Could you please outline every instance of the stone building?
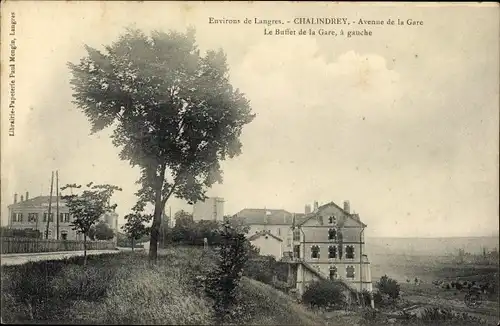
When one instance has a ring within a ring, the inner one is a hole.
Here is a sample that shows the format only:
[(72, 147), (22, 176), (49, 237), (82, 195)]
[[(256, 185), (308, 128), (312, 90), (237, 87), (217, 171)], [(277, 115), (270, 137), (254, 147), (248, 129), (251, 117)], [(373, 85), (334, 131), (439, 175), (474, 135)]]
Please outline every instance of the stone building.
[[(51, 208), (51, 212), (49, 217), (49, 206), (50, 196), (38, 196), (33, 198), (29, 198), (29, 193), (26, 191), (26, 197), (20, 196), (20, 200), (18, 200), (18, 195), (14, 194), (14, 203), (8, 206), (9, 214), (8, 227), (14, 229), (25, 229), (38, 230), (45, 236), (47, 221), (49, 225), (48, 239), (57, 239), (57, 223), (55, 219), (57, 212), (59, 213), (59, 239), (64, 240), (82, 240), (83, 236), (71, 228), (72, 217), (69, 213), (69, 209), (63, 200), (59, 199), (59, 208), (57, 208), (57, 203), (56, 196), (52, 196)], [(114, 241), (117, 239), (118, 223), (118, 214), (115, 212), (106, 212), (100, 219), (108, 224), (113, 230), (115, 234)]]
[(317, 279), (329, 279), (341, 281), (352, 290), (360, 291), (365, 290), (372, 292), (373, 288), (372, 284), (370, 263), (366, 254), (364, 231), (367, 226), (360, 219), (358, 214), (351, 214), (349, 204), (346, 200), (343, 209), (333, 202), (317, 207), (300, 222), (296, 223), (291, 227), (287, 237), (284, 259), (292, 265), (291, 277), (295, 283), (297, 291), (302, 295), (309, 283)]

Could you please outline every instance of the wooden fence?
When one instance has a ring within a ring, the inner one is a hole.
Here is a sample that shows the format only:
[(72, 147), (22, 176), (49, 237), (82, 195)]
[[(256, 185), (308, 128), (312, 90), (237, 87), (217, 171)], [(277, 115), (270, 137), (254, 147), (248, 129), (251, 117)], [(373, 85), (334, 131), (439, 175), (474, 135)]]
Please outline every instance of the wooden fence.
[[(18, 253), (30, 253), (49, 252), (72, 251), (84, 251), (84, 244), (83, 240), (66, 240), (44, 239), (23, 238), (15, 237), (1, 237), (1, 254)], [(87, 250), (111, 250), (115, 249), (115, 243), (112, 241), (87, 241)]]

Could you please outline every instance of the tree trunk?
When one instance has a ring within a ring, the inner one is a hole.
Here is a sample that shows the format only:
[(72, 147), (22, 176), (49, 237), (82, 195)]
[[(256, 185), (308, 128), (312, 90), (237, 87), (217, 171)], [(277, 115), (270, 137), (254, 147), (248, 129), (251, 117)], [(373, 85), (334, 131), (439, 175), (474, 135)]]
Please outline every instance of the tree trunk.
[(155, 205), (153, 221), (151, 229), (150, 243), (149, 256), (149, 260), (151, 264), (156, 264), (157, 260), (158, 241), (159, 231), (161, 224), (161, 220), (163, 208), (162, 196), (163, 183), (165, 174), (165, 166), (161, 166), (160, 173), (157, 177), (155, 189)]
[(85, 233), (84, 235), (84, 260), (83, 265), (86, 266), (87, 260), (87, 253), (86, 251), (87, 247), (86, 248), (87, 241), (87, 237)]

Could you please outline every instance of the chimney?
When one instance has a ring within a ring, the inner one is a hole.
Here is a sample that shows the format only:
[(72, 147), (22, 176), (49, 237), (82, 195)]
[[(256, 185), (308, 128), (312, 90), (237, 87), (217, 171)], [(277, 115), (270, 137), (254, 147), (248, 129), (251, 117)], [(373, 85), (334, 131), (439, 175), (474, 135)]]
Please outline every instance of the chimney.
[(16, 204), (18, 200), (18, 195), (16, 192), (14, 195), (14, 204)]
[(311, 207), (308, 203), (306, 206), (305, 204), (305, 214), (307, 214), (311, 213)]
[(20, 202), (23, 202), (23, 195), (21, 195), (20, 200)]
[(25, 197), (26, 202), (29, 198), (29, 192), (27, 191)]
[(318, 209), (319, 205), (317, 201), (314, 201), (314, 211), (316, 212)]
[(350, 205), (349, 201), (344, 201), (344, 211), (346, 211), (349, 215), (350, 213)]

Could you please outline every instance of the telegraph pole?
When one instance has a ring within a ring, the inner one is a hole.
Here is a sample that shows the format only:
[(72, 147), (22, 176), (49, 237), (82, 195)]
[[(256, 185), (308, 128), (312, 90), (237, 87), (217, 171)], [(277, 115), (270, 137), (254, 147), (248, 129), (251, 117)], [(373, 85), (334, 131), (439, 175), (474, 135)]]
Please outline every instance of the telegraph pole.
[(58, 174), (58, 170), (56, 170), (56, 209), (56, 239), (59, 240), (59, 193)]
[(53, 190), (54, 173), (52, 170), (51, 183), (49, 201), (48, 214), (47, 218), (46, 231), (46, 239), (48, 239), (49, 229), (49, 228), (51, 213), (52, 196)]

